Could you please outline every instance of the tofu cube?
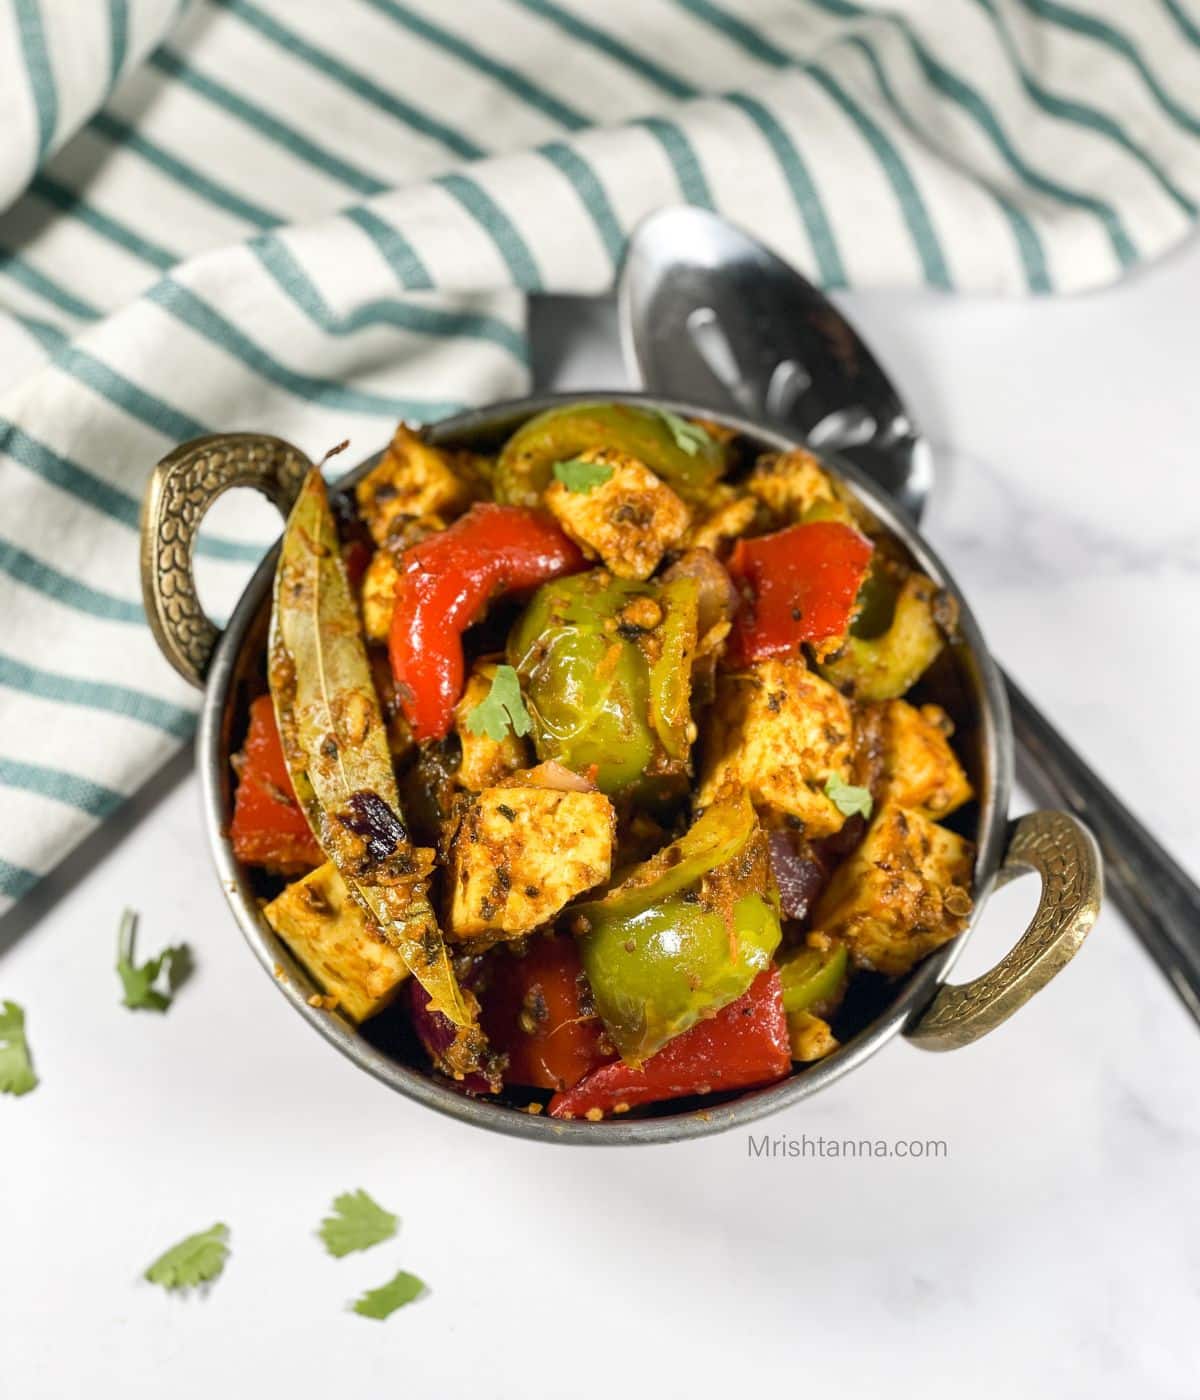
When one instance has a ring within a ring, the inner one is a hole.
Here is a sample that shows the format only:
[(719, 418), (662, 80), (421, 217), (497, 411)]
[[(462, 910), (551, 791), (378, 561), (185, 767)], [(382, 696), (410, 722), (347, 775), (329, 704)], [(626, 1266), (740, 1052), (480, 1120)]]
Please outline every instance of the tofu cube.
[(766, 506), (779, 524), (797, 523), (807, 510), (818, 502), (834, 502), (836, 497), (830, 478), (810, 452), (797, 448), (783, 453), (767, 454), (759, 458), (746, 483), (751, 493)]
[(919, 709), (900, 699), (862, 707), (859, 729), (867, 748), (866, 765), (873, 770), (870, 785), (878, 800), (917, 811), (936, 821), (963, 805), (972, 795), (972, 787), (948, 740), (954, 729), (949, 717), (937, 705), (924, 705)]
[(711, 804), (724, 789), (746, 790), (767, 825), (801, 827), (808, 838), (817, 839), (838, 832), (846, 819), (824, 790), (831, 776), (850, 782), (853, 762), (852, 714), (849, 702), (833, 687), (808, 670), (800, 659), (770, 659), (719, 677), (715, 703), (709, 716), (698, 801), (701, 807)]
[(461, 759), (457, 774), (459, 784), (471, 792), (478, 792), (501, 781), (531, 763), (531, 747), (527, 738), (515, 736), (510, 729), (502, 740), (496, 741), (484, 733), (472, 733), (467, 727), (467, 719), (476, 706), (488, 697), (496, 671), (496, 663), (480, 663), (474, 668), (455, 711), (455, 729), (461, 744)]
[(809, 1012), (801, 1011), (788, 1014), (787, 1021), (792, 1060), (799, 1062), (811, 1063), (825, 1057), (840, 1047), (827, 1021)]
[(292, 884), (263, 909), (267, 921), (326, 995), (336, 999), (339, 1008), (353, 1021), (362, 1022), (386, 1008), (409, 973), (404, 961), (363, 909), (356, 903), (334, 866), (328, 862)]
[(973, 868), (973, 844), (912, 810), (890, 803), (879, 807), (860, 846), (839, 866), (813, 912), (813, 929), (844, 940), (856, 965), (890, 975), (905, 974), (922, 958), (957, 935), (966, 926), (973, 902), (969, 893)]
[(360, 607), (365, 637), (369, 643), (387, 643), (395, 601), (396, 584), (399, 578), (399, 565), (391, 549), (381, 548), (375, 551), (363, 575), (360, 587)]
[(630, 455), (602, 448), (584, 453), (580, 460), (610, 469), (611, 476), (585, 490), (574, 490), (560, 480), (553, 480), (544, 493), (544, 502), (566, 533), (590, 556), (598, 557), (615, 576), (642, 581), (650, 577), (666, 551), (680, 542), (690, 522), (690, 512), (684, 502), (650, 470)]
[(702, 508), (684, 537), (684, 545), (689, 548), (704, 548), (722, 557), (731, 544), (756, 524), (759, 512), (759, 503), (755, 497), (738, 493), (722, 482), (709, 491)]
[(615, 835), (615, 813), (607, 797), (597, 792), (561, 791), (545, 787), (515, 784), (484, 789), (466, 808), (450, 846), (448, 934), (455, 939), (487, 938), (492, 941), (523, 936), (551, 920), (570, 900), (610, 878)]
[(463, 512), (477, 495), (476, 486), (467, 465), (467, 454), (447, 452), (433, 446), (405, 424), (400, 424), (380, 463), (355, 488), (359, 512), (377, 543), (385, 543), (394, 524), (404, 516), (441, 516), (449, 518)]

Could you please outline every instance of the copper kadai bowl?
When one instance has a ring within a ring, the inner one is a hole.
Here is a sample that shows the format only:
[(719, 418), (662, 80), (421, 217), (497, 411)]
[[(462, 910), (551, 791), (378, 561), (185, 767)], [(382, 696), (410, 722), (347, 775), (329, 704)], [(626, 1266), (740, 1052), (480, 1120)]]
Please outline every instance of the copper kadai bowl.
[[(298, 449), (274, 437), (229, 432), (184, 443), (159, 464), (148, 487), (142, 522), (142, 571), (147, 613), (163, 652), (176, 669), (206, 694), (197, 739), (205, 818), (218, 878), (252, 951), (298, 1014), (355, 1064), (412, 1100), (482, 1128), (543, 1141), (596, 1145), (664, 1142), (694, 1138), (750, 1123), (807, 1097), (854, 1070), (898, 1033), (927, 1050), (950, 1050), (966, 1045), (1000, 1024), (1046, 984), (1076, 952), (1098, 914), (1102, 881), (1099, 852), (1090, 833), (1066, 812), (1043, 811), (1008, 820), (1013, 743), (1003, 685), (974, 619), (953, 579), (913, 527), (857, 469), (831, 455), (825, 458), (876, 518), (906, 547), (915, 565), (958, 600), (960, 632), (939, 669), (934, 698), (950, 712), (961, 740), (959, 750), (978, 795), (959, 828), (977, 843), (972, 926), (898, 982), (888, 984), (864, 1010), (862, 1028), (832, 1055), (771, 1086), (700, 1105), (665, 1105), (652, 1116), (598, 1122), (552, 1120), (492, 1101), (471, 1099), (429, 1073), (417, 1053), (308, 1002), (317, 989), (261, 915), (250, 873), (235, 860), (227, 834), (232, 808), (231, 754), (242, 742), (249, 699), (263, 688), (265, 645), (277, 548), (259, 565), (222, 634), (200, 608), (191, 566), (192, 543), (208, 506), (227, 489), (253, 486), (286, 513), (310, 463)], [(798, 441), (777, 430), (689, 405), (606, 392), (516, 400), (454, 416), (427, 429), (433, 443), (493, 447), (533, 415), (570, 400), (652, 402), (681, 415), (720, 421), (764, 451), (784, 451)], [(1030, 870), (1041, 878), (1041, 897), (1032, 921), (1007, 954), (985, 974), (960, 986), (946, 980), (992, 888)], [(376, 455), (338, 484), (349, 487), (378, 462)]]

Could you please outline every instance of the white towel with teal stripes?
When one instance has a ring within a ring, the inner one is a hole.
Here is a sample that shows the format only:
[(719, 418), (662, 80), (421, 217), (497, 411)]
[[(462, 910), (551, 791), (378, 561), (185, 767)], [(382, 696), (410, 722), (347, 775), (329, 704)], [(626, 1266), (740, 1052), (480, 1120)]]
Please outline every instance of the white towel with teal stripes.
[[(1062, 293), (1101, 285), (1183, 238), (1200, 202), (1200, 11), (1188, 0), (358, 0), (0, 0), (0, 876), (0, 910), (19, 898), (189, 737), (197, 700), (159, 658), (139, 606), (136, 535), (139, 500), (150, 466), (178, 440), (223, 427), (277, 432), (315, 454), (348, 436), (358, 457), (379, 448), (400, 416), (428, 421), (458, 406), (518, 393), (528, 384), (523, 295), (538, 290), (596, 294), (610, 287), (628, 230), (651, 208), (684, 200), (715, 208), (754, 230), (823, 285), (924, 285), (958, 292)], [(208, 584), (229, 594), (270, 531), (261, 517), (234, 514), (202, 542)]]

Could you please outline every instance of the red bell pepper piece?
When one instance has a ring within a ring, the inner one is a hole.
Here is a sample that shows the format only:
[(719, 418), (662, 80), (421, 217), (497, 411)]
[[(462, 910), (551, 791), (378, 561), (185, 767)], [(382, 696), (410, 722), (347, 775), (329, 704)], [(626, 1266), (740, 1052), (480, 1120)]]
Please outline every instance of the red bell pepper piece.
[(451, 728), (453, 712), (464, 686), (463, 633), (498, 595), (528, 588), (585, 567), (582, 553), (549, 517), (523, 507), (477, 503), (453, 525), (408, 549), (403, 556), (389, 640), (389, 656), (403, 712), (417, 741), (444, 738)]
[(261, 695), (251, 703), (248, 733), (240, 756), (239, 777), (230, 834), (235, 856), (244, 863), (263, 866), (277, 873), (286, 874), (311, 869), (321, 864), (324, 856), (297, 801), (284, 756), (270, 695)]
[(873, 548), (869, 540), (853, 527), (833, 520), (793, 526), (773, 534), (737, 541), (727, 567), (741, 598), (730, 641), (728, 657), (735, 666), (783, 654), (797, 655), (801, 644), (843, 635), (849, 627), (855, 601), (866, 574)]
[(505, 1083), (560, 1091), (572, 1088), (586, 1073), (612, 1056), (612, 1048), (604, 1042), (602, 1023), (586, 1002), (586, 983), (575, 939), (567, 936), (537, 938), (523, 957), (496, 955), (491, 959), (491, 981), (482, 996), (481, 1023), (493, 1048), (508, 1055)]
[(784, 1077), (791, 1069), (791, 1054), (779, 972), (773, 967), (759, 975), (746, 993), (709, 1019), (702, 1021), (670, 1041), (638, 1069), (618, 1060), (602, 1065), (589, 1073), (572, 1089), (556, 1094), (549, 1104), (549, 1116), (560, 1118), (598, 1118), (619, 1110), (679, 1097), (758, 1086)]

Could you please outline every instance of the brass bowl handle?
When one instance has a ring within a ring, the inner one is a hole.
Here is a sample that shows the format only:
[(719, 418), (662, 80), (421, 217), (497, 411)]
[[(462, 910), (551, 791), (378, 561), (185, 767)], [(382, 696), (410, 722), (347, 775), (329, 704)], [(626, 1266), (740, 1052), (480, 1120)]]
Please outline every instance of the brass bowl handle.
[(905, 1032), (916, 1045), (929, 1050), (950, 1050), (968, 1044), (998, 1026), (1043, 988), (1076, 953), (1099, 914), (1103, 883), (1101, 856), (1094, 837), (1078, 819), (1063, 811), (1037, 811), (1010, 823), (1008, 846), (997, 879), (997, 888), (1030, 870), (1041, 876), (1041, 897), (1033, 919), (1016, 945), (991, 969), (964, 985), (942, 985), (919, 1020)]
[(182, 444), (159, 462), (148, 483), (141, 516), (141, 574), (145, 612), (160, 649), (177, 672), (198, 688), (204, 688), (206, 671), (220, 634), (201, 606), (193, 573), (193, 553), (196, 536), (206, 512), (218, 497), (234, 487), (250, 487), (266, 495), (286, 516), (312, 463), (294, 446), (276, 437), (248, 432), (208, 435)]

